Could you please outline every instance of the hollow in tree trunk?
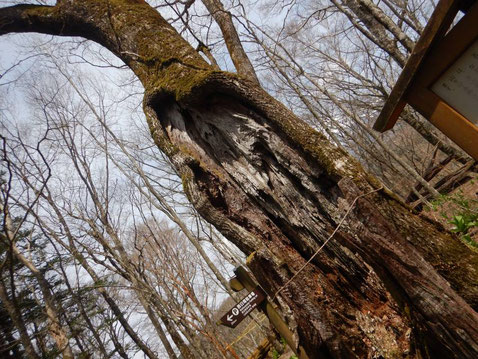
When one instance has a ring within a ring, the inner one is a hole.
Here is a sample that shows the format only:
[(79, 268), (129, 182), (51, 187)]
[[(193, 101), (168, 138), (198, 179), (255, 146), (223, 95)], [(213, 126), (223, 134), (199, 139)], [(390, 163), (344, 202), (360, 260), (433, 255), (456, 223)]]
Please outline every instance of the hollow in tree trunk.
[[(331, 145), (326, 138), (302, 122), (281, 104), (266, 94), (257, 84), (231, 74), (216, 71), (199, 56), (156, 11), (140, 0), (85, 1), (59, 1), (55, 7), (39, 6), (14, 6), (0, 10), (0, 34), (12, 32), (34, 32), (80, 36), (97, 42), (111, 50), (131, 68), (145, 86), (144, 109), (154, 141), (169, 157), (180, 175), (188, 198), (202, 215), (249, 256), (248, 265), (270, 295), (279, 290), (283, 303), (290, 307), (296, 321), (300, 344), (305, 348), (310, 358), (425, 357), (441, 357), (477, 358), (478, 352), (478, 257), (440, 226), (415, 215), (388, 193), (347, 154)], [(286, 287), (282, 287), (320, 247), (339, 224), (352, 203), (353, 207), (333, 237), (308, 266)]]

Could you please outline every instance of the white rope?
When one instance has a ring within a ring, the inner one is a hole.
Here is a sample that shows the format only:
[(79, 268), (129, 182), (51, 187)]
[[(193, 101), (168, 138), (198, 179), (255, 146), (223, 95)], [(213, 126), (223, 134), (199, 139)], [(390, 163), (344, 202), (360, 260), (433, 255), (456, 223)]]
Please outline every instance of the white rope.
[(355, 205), (358, 199), (379, 191), (383, 189), (383, 187), (379, 188), (371, 191), (360, 195), (355, 198), (344, 216), (339, 223), (332, 233), (322, 245), (318, 249), (311, 257), (292, 277), (282, 286), (276, 291), (272, 298), (273, 301), (280, 292), (292, 282), (310, 262), (317, 256), (326, 245), (333, 237), (342, 225), (349, 214)]

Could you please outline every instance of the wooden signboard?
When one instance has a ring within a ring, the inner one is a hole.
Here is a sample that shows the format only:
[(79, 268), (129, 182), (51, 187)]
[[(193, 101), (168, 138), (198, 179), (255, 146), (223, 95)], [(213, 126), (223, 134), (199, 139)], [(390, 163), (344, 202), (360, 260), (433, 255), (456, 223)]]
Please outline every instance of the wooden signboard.
[(265, 295), (262, 290), (258, 287), (257, 287), (252, 291), (238, 303), (225, 314), (220, 320), (220, 324), (232, 328), (234, 328), (241, 322), (265, 299)]
[(383, 132), (393, 127), (405, 105), (410, 104), (433, 124), (478, 161), (478, 3), (474, 4), (458, 23), (447, 33), (451, 23), (463, 2), (455, 0), (440, 0), (422, 36), (417, 43), (410, 57), (375, 124), (373, 129)]
[(478, 122), (478, 42), (476, 39), (473, 44), (446, 70), (432, 86), (431, 90), (449, 105), (463, 115), (467, 119), (477, 126)]
[[(304, 349), (301, 345), (297, 345), (293, 334), (286, 323), (281, 317), (274, 307), (272, 303), (267, 300), (265, 293), (249, 274), (245, 267), (239, 266), (234, 271), (236, 276), (229, 280), (229, 284), (234, 291), (240, 291), (245, 288), (251, 292), (219, 320), (218, 323), (232, 328), (238, 325), (254, 308), (258, 307), (268, 318), (272, 325), (293, 351), (299, 359), (309, 359)], [(244, 312), (246, 314), (241, 314), (241, 307)]]

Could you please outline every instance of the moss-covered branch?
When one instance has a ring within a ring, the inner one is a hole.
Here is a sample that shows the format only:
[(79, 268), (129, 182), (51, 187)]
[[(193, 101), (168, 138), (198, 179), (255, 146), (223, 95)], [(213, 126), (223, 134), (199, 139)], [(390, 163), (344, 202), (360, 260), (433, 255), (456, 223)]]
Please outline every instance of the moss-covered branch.
[(35, 32), (56, 35), (61, 35), (63, 25), (64, 21), (60, 17), (56, 7), (35, 5), (22, 4), (3, 8), (0, 9), (0, 36), (8, 33), (29, 32)]
[(167, 92), (175, 95), (184, 91), (183, 87), (192, 87), (195, 79), (204, 77), (204, 73), (213, 70), (202, 58), (157, 11), (142, 0), (118, 0), (104, 1), (84, 0), (82, 1), (58, 1), (57, 6), (18, 5), (0, 9), (0, 34), (35, 32), (60, 36), (79, 36), (94, 41), (110, 50), (130, 67), (142, 82), (147, 92)]

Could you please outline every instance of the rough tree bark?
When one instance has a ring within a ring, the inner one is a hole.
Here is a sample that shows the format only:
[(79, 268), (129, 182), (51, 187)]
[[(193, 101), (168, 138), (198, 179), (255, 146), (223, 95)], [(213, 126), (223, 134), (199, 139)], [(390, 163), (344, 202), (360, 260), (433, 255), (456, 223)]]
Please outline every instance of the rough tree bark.
[(154, 141), (169, 157), (182, 178), (186, 193), (199, 212), (249, 256), (248, 264), (268, 292), (273, 295), (292, 276), (330, 235), (356, 196), (378, 190), (359, 199), (333, 238), (312, 262), (280, 294), (292, 311), (298, 324), (299, 340), (311, 358), (410, 357), (449, 357), (472, 358), (478, 356), (478, 257), (442, 228), (411, 213), (345, 153), (331, 145), (324, 137), (306, 125), (254, 83), (231, 74), (214, 71), (177, 33), (157, 12), (141, 0), (92, 1), (63, 1), (54, 6), (14, 6), (0, 10), (0, 33), (29, 32), (81, 36), (102, 44), (124, 61), (140, 79), (145, 89), (144, 108)]

